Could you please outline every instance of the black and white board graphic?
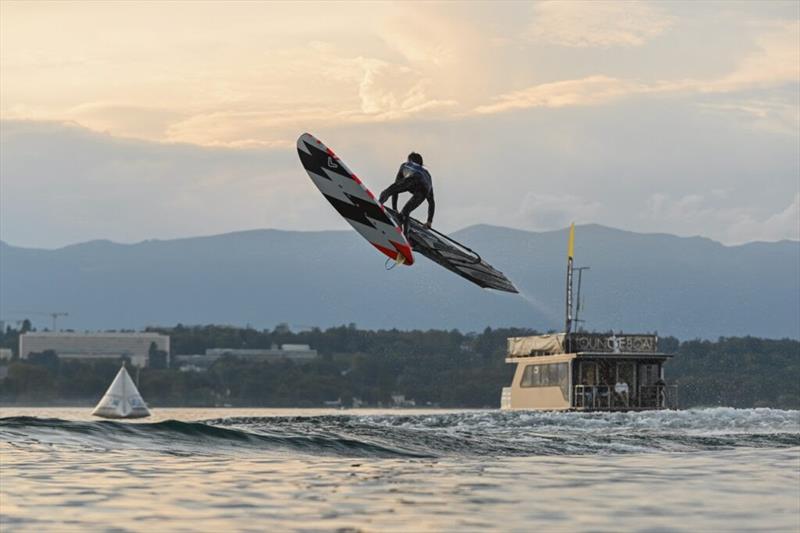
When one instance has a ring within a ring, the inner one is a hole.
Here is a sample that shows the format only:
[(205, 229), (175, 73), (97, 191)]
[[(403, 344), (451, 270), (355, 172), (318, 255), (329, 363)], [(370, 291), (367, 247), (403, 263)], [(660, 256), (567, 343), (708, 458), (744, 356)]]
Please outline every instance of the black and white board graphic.
[(297, 149), (302, 164), (312, 181), (341, 216), (347, 220), (353, 228), (377, 249), (392, 259), (407, 265), (413, 264), (414, 260), (411, 247), (399, 227), (377, 200), (373, 193), (366, 188), (362, 182), (336, 155), (333, 151), (309, 133), (305, 133), (298, 138)]

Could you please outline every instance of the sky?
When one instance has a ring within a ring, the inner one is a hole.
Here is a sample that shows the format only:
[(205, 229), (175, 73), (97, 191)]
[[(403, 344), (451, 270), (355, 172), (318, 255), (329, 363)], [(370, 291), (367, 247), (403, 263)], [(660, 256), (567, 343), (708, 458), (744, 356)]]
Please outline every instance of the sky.
[(313, 230), (349, 228), (317, 192), (299, 164), (294, 142), (305, 130), (323, 139), (376, 194), (388, 185), (410, 150), (421, 152), (433, 176), (437, 200), (435, 226), (446, 232), (481, 223), (538, 231), (560, 229), (571, 223), (596, 223), (633, 231), (705, 236), (727, 244), (800, 238), (800, 2), (405, 2), (401, 3), (225, 2), (0, 2), (0, 7), (0, 240), (20, 246), (53, 248), (94, 239), (130, 242), (213, 234), (258, 228)]

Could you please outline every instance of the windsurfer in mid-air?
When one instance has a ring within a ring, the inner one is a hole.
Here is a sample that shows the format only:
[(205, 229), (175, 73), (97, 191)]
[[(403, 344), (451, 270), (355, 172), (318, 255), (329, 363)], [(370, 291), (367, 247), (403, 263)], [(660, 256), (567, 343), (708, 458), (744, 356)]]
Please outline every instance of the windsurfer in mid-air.
[(384, 190), (379, 196), (379, 200), (382, 205), (391, 195), (392, 201), (392, 209), (397, 212), (397, 200), (400, 192), (410, 192), (412, 196), (400, 211), (400, 221), (404, 234), (407, 234), (410, 213), (424, 201), (428, 201), (428, 215), (425, 227), (430, 228), (432, 224), (435, 208), (432, 180), (430, 173), (423, 166), (422, 156), (415, 151), (408, 155), (407, 161), (400, 166), (394, 183)]
[[(301, 164), (314, 184), (337, 212), (363, 237), (380, 252), (398, 264), (411, 265), (415, 263), (414, 251), (479, 286), (512, 293), (518, 292), (511, 281), (502, 273), (487, 263), (474, 251), (439, 232), (431, 229), (426, 230), (422, 224), (410, 223), (410, 213), (424, 201), (428, 202), (428, 217), (425, 226), (430, 229), (435, 208), (431, 174), (424, 168), (422, 157), (416, 153), (409, 154), (408, 161), (403, 164), (397, 174), (395, 182), (377, 197), (347, 167), (332, 150), (311, 134), (305, 133), (298, 138), (297, 149)], [(397, 197), (400, 192), (409, 192), (413, 196), (404, 206), (401, 213), (396, 213)], [(394, 210), (382, 207), (391, 195)]]

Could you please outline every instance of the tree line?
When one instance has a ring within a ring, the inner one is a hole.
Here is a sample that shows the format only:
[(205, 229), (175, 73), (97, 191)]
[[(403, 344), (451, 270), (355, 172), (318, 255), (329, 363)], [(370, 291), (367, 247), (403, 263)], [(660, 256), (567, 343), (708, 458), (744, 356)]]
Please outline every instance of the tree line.
[[(515, 368), (504, 361), (507, 337), (537, 334), (534, 330), (513, 328), (487, 329), (477, 334), (438, 330), (416, 331), (358, 329), (354, 324), (332, 328), (293, 332), (283, 325), (269, 331), (224, 326), (179, 326), (147, 329), (171, 336), (172, 355), (203, 353), (208, 348), (268, 348), (275, 344), (309, 344), (321, 354), (317, 359), (306, 362), (279, 361), (259, 362), (225, 355), (204, 372), (188, 372), (175, 368), (164, 368), (163, 357), (150, 367), (131, 371), (145, 400), (152, 406), (241, 406), (314, 407), (338, 400), (350, 406), (356, 398), (368, 405), (391, 405), (393, 395), (403, 395), (420, 406), (463, 407), (498, 407), (501, 388), (509, 384)], [(675, 352), (677, 356), (666, 364), (666, 380), (678, 385), (681, 407), (710, 406), (800, 408), (800, 342), (791, 339), (775, 340), (744, 337), (683, 341), (667, 336), (658, 340), (660, 351)], [(67, 404), (97, 402), (120, 367), (118, 361), (61, 360), (51, 352), (8, 363), (6, 377), (0, 381), (0, 402), (36, 404), (58, 402)], [(8, 347), (19, 332), (8, 330), (0, 334), (0, 345)]]

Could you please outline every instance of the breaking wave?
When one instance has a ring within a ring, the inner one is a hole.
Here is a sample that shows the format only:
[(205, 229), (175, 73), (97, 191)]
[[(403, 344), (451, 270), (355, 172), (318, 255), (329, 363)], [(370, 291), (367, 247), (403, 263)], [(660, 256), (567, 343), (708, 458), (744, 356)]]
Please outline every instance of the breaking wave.
[(578, 455), (697, 451), (746, 447), (779, 448), (800, 446), (800, 411), (715, 408), (708, 409), (635, 413), (556, 413), (481, 411), (404, 415), (360, 415), (356, 414), (279, 417), (233, 417), (194, 422), (171, 420), (153, 423), (134, 423), (103, 421), (70, 421), (49, 418), (15, 417), (0, 418), (0, 438), (9, 445), (17, 447), (75, 447), (98, 450), (137, 450), (183, 455), (199, 455), (242, 452), (266, 452), (361, 457), (412, 458)]

